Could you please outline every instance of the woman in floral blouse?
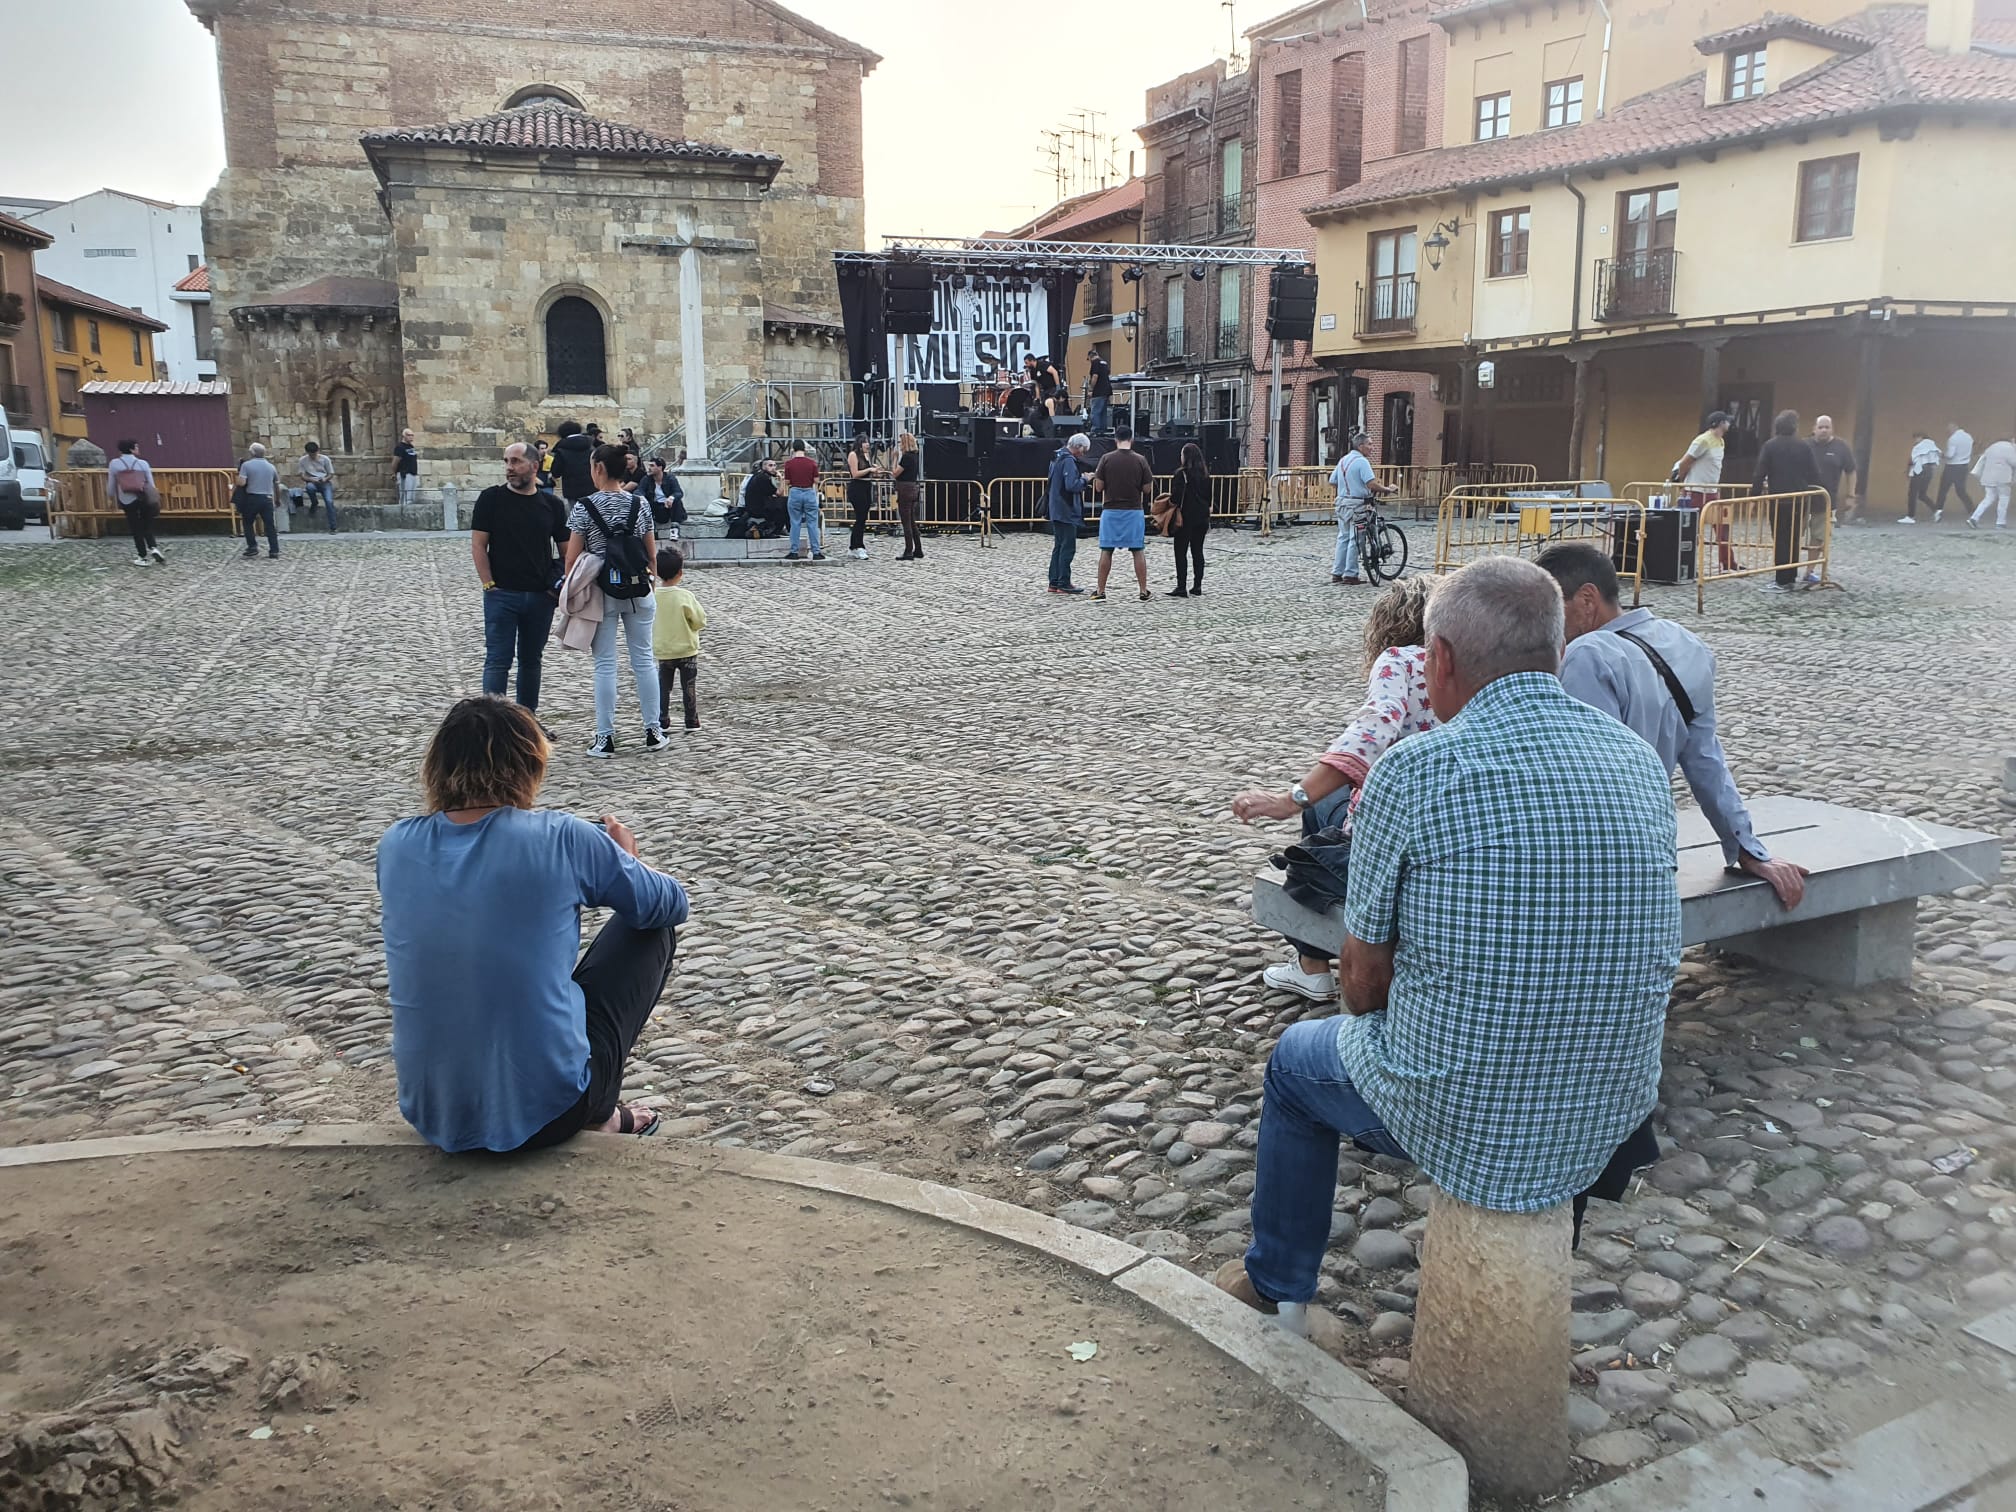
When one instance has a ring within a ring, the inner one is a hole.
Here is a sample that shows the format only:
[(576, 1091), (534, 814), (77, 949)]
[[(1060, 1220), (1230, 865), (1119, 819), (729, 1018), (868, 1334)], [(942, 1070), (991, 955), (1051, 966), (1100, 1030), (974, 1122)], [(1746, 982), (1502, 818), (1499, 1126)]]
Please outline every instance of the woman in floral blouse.
[[(1428, 701), (1423, 619), (1435, 578), (1415, 577), (1390, 585), (1372, 605), (1364, 635), (1365, 697), (1353, 718), (1305, 776), (1285, 794), (1252, 789), (1235, 795), (1232, 812), (1243, 822), (1301, 817), (1304, 835), (1314, 834), (1327, 824), (1340, 824), (1348, 834), (1351, 811), (1372, 764), (1398, 740), (1433, 728), (1437, 722)], [(1319, 1002), (1333, 1001), (1338, 993), (1330, 954), (1292, 939), (1299, 960), (1267, 968), (1262, 977), (1268, 985)]]

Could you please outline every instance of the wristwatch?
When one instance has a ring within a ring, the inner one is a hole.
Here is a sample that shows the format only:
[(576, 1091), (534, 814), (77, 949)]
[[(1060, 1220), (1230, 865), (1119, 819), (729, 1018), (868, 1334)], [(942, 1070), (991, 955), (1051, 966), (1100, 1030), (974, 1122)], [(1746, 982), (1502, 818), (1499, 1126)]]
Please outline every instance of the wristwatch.
[(1314, 801), (1301, 782), (1296, 782), (1289, 791), (1291, 799), (1299, 809), (1305, 810), (1311, 807)]

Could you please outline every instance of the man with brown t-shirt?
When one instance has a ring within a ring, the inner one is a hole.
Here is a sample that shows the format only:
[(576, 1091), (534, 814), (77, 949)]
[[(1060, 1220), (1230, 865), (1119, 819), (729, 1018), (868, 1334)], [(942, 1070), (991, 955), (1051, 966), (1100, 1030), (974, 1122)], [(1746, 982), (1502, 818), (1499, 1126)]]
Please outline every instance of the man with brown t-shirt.
[(1100, 556), (1093, 600), (1105, 600), (1114, 549), (1131, 550), (1141, 600), (1150, 599), (1145, 551), (1145, 505), (1156, 484), (1150, 462), (1132, 448), (1132, 431), (1123, 427), (1115, 430), (1116, 448), (1099, 461), (1091, 483), (1102, 499), (1099, 527)]
[(824, 561), (820, 523), (820, 505), (817, 485), (819, 469), (815, 460), (808, 455), (806, 445), (802, 441), (794, 443), (792, 454), (784, 464), (783, 471), (788, 488), (787, 503), (790, 531), (788, 560), (800, 560), (799, 541), (801, 526), (807, 534), (809, 550), (814, 561)]

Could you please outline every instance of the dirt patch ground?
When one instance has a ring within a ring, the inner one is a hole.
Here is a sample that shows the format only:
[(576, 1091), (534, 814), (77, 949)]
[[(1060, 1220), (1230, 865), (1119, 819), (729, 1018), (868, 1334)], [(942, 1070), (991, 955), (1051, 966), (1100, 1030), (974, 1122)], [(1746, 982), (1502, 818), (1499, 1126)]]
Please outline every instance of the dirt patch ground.
[[(1383, 1501), (1370, 1477), (1318, 1425), (1194, 1337), (1112, 1287), (969, 1232), (854, 1201), (691, 1169), (642, 1146), (503, 1161), (410, 1150), (229, 1152), (29, 1168), (0, 1175), (8, 1228), (0, 1250), (0, 1456), (10, 1430), (119, 1389), (143, 1401), (163, 1378), (163, 1354), (238, 1351), (244, 1370), (174, 1412), (186, 1436), (164, 1488), (190, 1511), (601, 1508), (614, 1512), (846, 1512), (879, 1505), (945, 1509), (1376, 1509)], [(300, 1363), (319, 1408), (259, 1405)], [(1089, 1339), (1098, 1353), (1080, 1363), (1067, 1347)], [(42, 1504), (0, 1489), (0, 1508)]]

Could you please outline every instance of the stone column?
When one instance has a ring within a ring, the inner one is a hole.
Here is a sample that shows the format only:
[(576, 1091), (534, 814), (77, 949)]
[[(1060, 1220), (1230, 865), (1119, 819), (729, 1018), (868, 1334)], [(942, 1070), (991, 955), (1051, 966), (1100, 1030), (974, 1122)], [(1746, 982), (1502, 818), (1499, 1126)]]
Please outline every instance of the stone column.
[(1553, 1494), (1565, 1483), (1569, 1468), (1567, 1405), (1570, 1368), (1570, 1208), (1566, 1203), (1539, 1214), (1506, 1214), (1472, 1207), (1436, 1191), (1424, 1240), (1408, 1392), (1416, 1414), (1463, 1455), (1469, 1466), (1473, 1489), (1482, 1496), (1520, 1502)]
[(680, 214), (676, 222), (677, 232), (685, 244), (679, 254), (680, 332), (684, 421), (687, 461), (674, 467), (691, 513), (722, 497), (722, 480), (719, 468), (710, 464), (708, 453), (708, 428), (704, 342), (704, 298), (696, 224), (689, 214)]
[(1583, 463), (1588, 391), (1588, 372), (1591, 359), (1587, 354), (1571, 353), (1568, 358), (1573, 370), (1571, 421), (1569, 444), (1568, 475), (1577, 479), (1584, 479)]

